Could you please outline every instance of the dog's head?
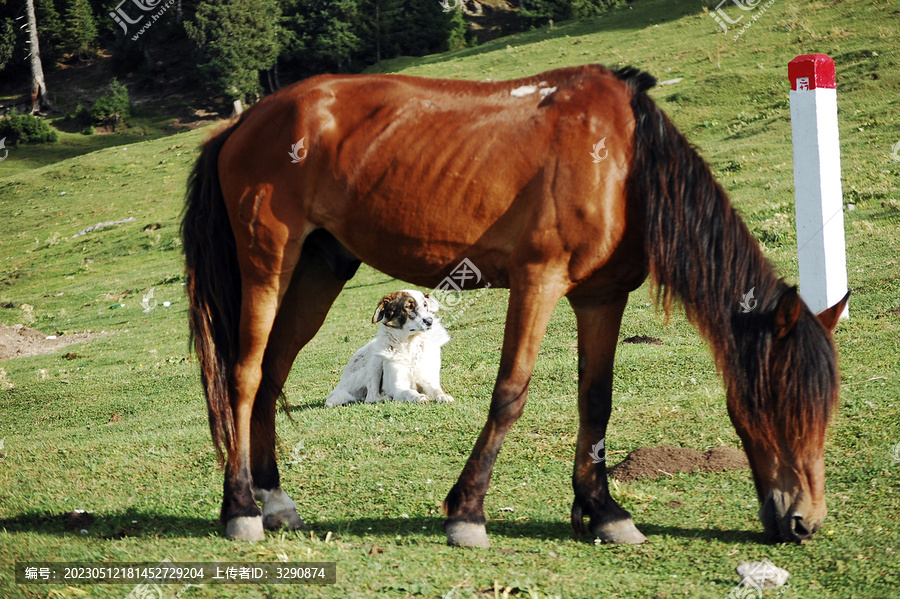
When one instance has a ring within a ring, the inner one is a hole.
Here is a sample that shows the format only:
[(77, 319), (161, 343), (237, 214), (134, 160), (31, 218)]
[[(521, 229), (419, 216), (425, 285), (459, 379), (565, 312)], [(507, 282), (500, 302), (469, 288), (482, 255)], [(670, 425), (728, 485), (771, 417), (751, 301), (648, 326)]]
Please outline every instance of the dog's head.
[(428, 330), (432, 327), (435, 321), (434, 313), (438, 311), (438, 303), (430, 295), (414, 290), (402, 290), (386, 295), (380, 302), (372, 318), (373, 323), (383, 322), (385, 326), (411, 334)]

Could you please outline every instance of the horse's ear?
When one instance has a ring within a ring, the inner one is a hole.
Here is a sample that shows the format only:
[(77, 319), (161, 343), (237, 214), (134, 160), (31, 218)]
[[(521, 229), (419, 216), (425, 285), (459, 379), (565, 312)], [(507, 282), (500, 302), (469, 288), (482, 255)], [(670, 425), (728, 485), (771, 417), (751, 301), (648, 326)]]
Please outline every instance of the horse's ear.
[(817, 315), (817, 317), (821, 323), (829, 332), (833, 331), (837, 324), (841, 314), (842, 314), (848, 302), (851, 291), (850, 293), (849, 289), (845, 296), (836, 304)]
[(372, 323), (375, 324), (379, 322), (383, 319), (384, 315), (384, 309), (385, 305), (389, 300), (387, 296), (385, 296), (378, 305), (372, 317)]
[(776, 339), (780, 339), (784, 337), (792, 330), (798, 319), (803, 303), (798, 294), (796, 285), (785, 291), (779, 300), (778, 304), (775, 309), (775, 315), (774, 334)]

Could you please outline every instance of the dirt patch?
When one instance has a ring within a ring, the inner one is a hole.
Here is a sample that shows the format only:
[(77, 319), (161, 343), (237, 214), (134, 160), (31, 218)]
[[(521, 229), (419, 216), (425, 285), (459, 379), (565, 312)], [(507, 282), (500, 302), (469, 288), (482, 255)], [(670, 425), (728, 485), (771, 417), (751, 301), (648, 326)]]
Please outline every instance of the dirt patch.
[(76, 343), (87, 341), (103, 335), (103, 333), (83, 333), (61, 336), (50, 336), (20, 324), (9, 326), (0, 324), (0, 360), (50, 353), (60, 348)]
[(475, 38), (478, 46), (496, 38), (516, 32), (519, 28), (516, 8), (510, 0), (467, 0), (460, 3), (464, 17), (469, 26), (471, 32)]
[(644, 478), (653, 478), (678, 472), (690, 472), (700, 471), (705, 472), (746, 469), (750, 467), (744, 451), (729, 447), (720, 447), (704, 452), (692, 449), (664, 445), (657, 447), (641, 447), (633, 451), (620, 463), (609, 470), (609, 475), (621, 482), (630, 482)]
[(663, 341), (657, 338), (641, 335), (637, 335), (626, 338), (621, 341), (622, 344), (648, 344), (663, 345)]
[(900, 315), (900, 307), (895, 307), (881, 314), (875, 316), (875, 318), (882, 318), (887, 316), (896, 315)]

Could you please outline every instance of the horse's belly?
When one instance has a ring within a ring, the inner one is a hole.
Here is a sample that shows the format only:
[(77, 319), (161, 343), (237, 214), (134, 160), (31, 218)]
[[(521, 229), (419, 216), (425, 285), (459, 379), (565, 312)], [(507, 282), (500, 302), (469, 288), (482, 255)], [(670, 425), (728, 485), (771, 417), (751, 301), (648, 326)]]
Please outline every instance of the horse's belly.
[(399, 279), (415, 284), (428, 287), (436, 286), (460, 265), (465, 264), (476, 270), (477, 276), (466, 278), (464, 288), (484, 287), (487, 283), (494, 287), (505, 287), (508, 282), (508, 263), (513, 243), (509, 234), (503, 235), (503, 223), (486, 223), (467, 215), (449, 215), (407, 216), (360, 207), (328, 228), (359, 259), (377, 269)]

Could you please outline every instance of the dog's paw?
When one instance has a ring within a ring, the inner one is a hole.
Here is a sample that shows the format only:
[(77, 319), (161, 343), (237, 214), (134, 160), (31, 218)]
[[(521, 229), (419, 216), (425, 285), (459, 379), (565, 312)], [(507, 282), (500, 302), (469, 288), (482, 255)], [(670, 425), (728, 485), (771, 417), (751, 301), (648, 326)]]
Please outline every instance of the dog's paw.
[(351, 403), (355, 401), (354, 397), (348, 393), (335, 391), (329, 395), (325, 403), (325, 407), (334, 407)]
[(441, 393), (435, 396), (435, 400), (440, 403), (447, 403), (454, 402), (454, 398), (450, 395), (445, 393)]
[(365, 400), (365, 403), (377, 403), (385, 401), (386, 397), (380, 394), (368, 394)]
[(415, 403), (428, 401), (427, 396), (412, 390), (404, 390), (394, 395), (394, 401), (403, 402), (413, 402)]

